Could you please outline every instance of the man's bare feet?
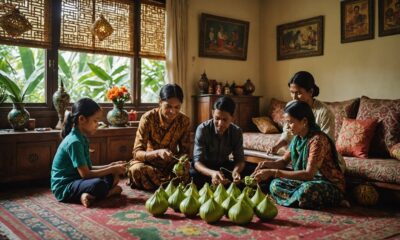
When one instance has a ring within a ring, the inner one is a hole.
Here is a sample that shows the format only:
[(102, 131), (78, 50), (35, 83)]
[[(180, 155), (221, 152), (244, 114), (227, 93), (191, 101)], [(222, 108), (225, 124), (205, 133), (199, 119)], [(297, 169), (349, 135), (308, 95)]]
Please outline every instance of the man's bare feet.
[(95, 199), (95, 197), (87, 193), (83, 193), (80, 198), (82, 205), (86, 207), (86, 208), (90, 207), (90, 206), (93, 202)]
[(113, 187), (113, 189), (112, 187), (108, 193), (107, 197), (108, 197), (116, 195), (120, 195), (122, 192), (122, 188), (119, 186), (117, 185)]

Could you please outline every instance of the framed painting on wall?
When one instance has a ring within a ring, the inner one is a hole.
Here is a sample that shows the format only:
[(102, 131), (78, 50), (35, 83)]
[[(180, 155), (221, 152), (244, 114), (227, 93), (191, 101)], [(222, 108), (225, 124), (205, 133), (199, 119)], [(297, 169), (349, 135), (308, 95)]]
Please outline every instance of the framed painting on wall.
[(247, 58), (248, 35), (249, 31), (249, 22), (202, 13), (201, 16), (200, 29), (199, 52), (200, 57), (220, 58), (229, 59), (246, 60)]
[(309, 57), (314, 56), (323, 55), (324, 19), (323, 15), (315, 17), (298, 21), (280, 25), (277, 26), (277, 60), (281, 60), (305, 57)]
[(344, 43), (372, 39), (374, 38), (374, 0), (347, 0), (341, 2), (341, 42)]
[(397, 34), (400, 34), (400, 0), (379, 0), (378, 4), (379, 4), (378, 14), (379, 16), (379, 36), (385, 36)]

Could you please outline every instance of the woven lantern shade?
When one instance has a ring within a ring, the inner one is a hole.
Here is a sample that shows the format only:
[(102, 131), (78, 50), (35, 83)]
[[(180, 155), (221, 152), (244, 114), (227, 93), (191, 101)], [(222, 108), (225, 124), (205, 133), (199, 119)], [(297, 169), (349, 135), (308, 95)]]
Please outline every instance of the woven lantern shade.
[(2, 27), (7, 34), (13, 37), (17, 37), (28, 31), (32, 30), (32, 25), (22, 13), (17, 9), (15, 5), (9, 4), (5, 4), (1, 7), (5, 8), (9, 8), (10, 9), (7, 13), (0, 17), (0, 27)]
[(134, 56), (133, 24), (134, 22), (134, 1), (129, 0), (61, 0), (62, 15), (61, 18), (60, 43), (60, 49), (71, 51), (80, 51), (98, 54), (105, 54), (119, 56), (125, 56), (130, 57)]
[(91, 27), (91, 33), (99, 39), (99, 41), (102, 41), (109, 36), (114, 32), (114, 30), (110, 23), (106, 20), (102, 14), (100, 14), (99, 18), (95, 21)]
[(52, 12), (51, 10), (52, 0), (0, 0), (0, 44), (3, 44), (17, 46), (41, 48), (51, 48), (52, 36)]

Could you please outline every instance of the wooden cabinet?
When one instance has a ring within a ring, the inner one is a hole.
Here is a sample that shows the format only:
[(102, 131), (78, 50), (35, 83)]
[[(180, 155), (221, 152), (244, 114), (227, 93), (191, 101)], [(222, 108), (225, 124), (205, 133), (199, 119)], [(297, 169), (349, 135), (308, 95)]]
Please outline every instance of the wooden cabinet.
[(50, 176), (51, 162), (56, 150), (58, 144), (60, 140), (59, 131), (37, 132), (38, 131), (15, 132), (12, 130), (0, 130), (0, 165), (2, 169), (0, 172), (0, 182), (38, 179), (45, 178)]
[(132, 155), (133, 145), (134, 143), (132, 138), (130, 137), (110, 137), (108, 140), (108, 152), (107, 157), (108, 155), (108, 161), (111, 162), (123, 160), (128, 160), (132, 159)]
[[(259, 96), (230, 96), (234, 101), (236, 103), (236, 107), (234, 117), (234, 123), (241, 127), (243, 131), (251, 131), (256, 130), (251, 118), (259, 116)], [(205, 95), (194, 96), (194, 101), (195, 109), (194, 107), (195, 119), (195, 127), (202, 122), (212, 118), (212, 110), (214, 102), (222, 95), (213, 95), (207, 94)]]
[[(132, 153), (137, 127), (117, 127), (111, 128), (98, 130), (94, 136), (90, 137), (89, 142), (93, 144), (94, 148), (91, 154), (98, 157), (98, 161), (100, 165), (104, 165), (116, 161), (127, 161), (132, 159)], [(95, 147), (94, 143), (98, 143), (98, 147)]]
[(89, 147), (90, 157), (91, 160), (93, 165), (102, 165), (102, 156), (105, 156), (106, 152), (106, 148), (104, 140), (100, 138), (92, 138), (91, 140), (90, 138), (90, 143)]
[(51, 142), (44, 141), (46, 142), (22, 143), (17, 143), (16, 154), (16, 158), (15, 175), (20, 177), (18, 179), (23, 179), (40, 178), (41, 176), (45, 176), (49, 174), (51, 169), (51, 160), (55, 153), (57, 145), (55, 141)]
[(5, 142), (0, 142), (0, 179), (6, 176), (7, 176), (9, 167), (10, 167), (11, 163), (12, 155), (11, 153), (15, 151), (15, 145)]
[[(52, 161), (59, 145), (61, 141), (59, 130), (54, 130), (43, 132), (32, 131), (20, 132), (15, 132), (12, 130), (0, 130), (0, 182), (41, 179), (49, 178), (51, 169)], [(136, 134), (137, 127), (122, 127), (120, 128), (115, 128), (99, 129), (95, 134), (89, 138), (90, 148), (90, 155), (93, 165), (104, 165), (114, 161), (125, 160), (130, 160), (132, 157), (132, 152), (134, 141)]]

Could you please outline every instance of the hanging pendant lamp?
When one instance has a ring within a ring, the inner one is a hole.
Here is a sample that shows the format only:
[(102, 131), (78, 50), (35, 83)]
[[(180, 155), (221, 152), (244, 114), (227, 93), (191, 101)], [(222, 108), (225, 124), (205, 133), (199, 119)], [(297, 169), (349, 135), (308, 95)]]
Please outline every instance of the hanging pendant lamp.
[(1, 6), (0, 4), (0, 9), (3, 8), (7, 8), (10, 10), (0, 17), (0, 27), (2, 27), (7, 34), (13, 37), (17, 37), (30, 30), (32, 30), (32, 26), (30, 22), (28, 20), (19, 10), (15, 5), (11, 4), (2, 4)]
[(113, 33), (114, 30), (110, 23), (106, 20), (102, 14), (100, 14), (99, 18), (93, 23), (90, 30), (92, 34), (98, 38), (100, 42), (101, 41), (102, 41)]

